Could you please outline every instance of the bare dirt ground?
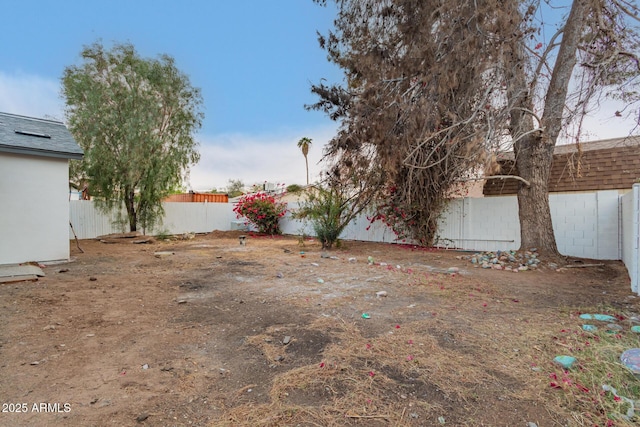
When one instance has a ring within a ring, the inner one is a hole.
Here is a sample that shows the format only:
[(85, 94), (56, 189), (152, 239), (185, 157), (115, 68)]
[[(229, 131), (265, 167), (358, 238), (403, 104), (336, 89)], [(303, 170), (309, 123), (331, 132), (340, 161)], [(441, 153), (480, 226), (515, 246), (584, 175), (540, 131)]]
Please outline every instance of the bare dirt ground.
[[(640, 311), (640, 298), (632, 297), (627, 272), (619, 261), (588, 268), (548, 269), (515, 273), (475, 268), (460, 252), (428, 250), (395, 245), (348, 242), (324, 255), (316, 242), (306, 241), (302, 247), (297, 237), (248, 237), (246, 246), (239, 245), (238, 233), (214, 232), (191, 240), (161, 241), (147, 244), (80, 242), (83, 254), (72, 244), (72, 263), (48, 266), (40, 281), (0, 284), (0, 394), (3, 406), (0, 419), (1, 426), (388, 426), (528, 426), (572, 425), (572, 413), (555, 388), (548, 387), (552, 356), (563, 349), (554, 342), (561, 331), (580, 328), (579, 312), (607, 309), (628, 317)], [(446, 273), (449, 267), (458, 267), (459, 274)]]

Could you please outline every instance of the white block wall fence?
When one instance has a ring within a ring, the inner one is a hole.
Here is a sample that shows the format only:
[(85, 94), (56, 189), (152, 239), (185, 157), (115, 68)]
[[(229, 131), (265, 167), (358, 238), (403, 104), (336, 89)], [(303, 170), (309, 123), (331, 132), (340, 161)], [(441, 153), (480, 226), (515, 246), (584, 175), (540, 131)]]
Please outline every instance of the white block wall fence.
[(621, 197), (621, 237), (622, 259), (630, 275), (632, 290), (640, 295), (640, 284), (639, 286), (640, 275), (640, 184), (634, 184), (632, 191), (625, 194)]
[[(639, 269), (640, 215), (640, 185), (635, 184), (632, 191), (622, 194), (615, 190), (579, 193), (551, 194), (549, 199), (555, 233), (559, 251), (564, 255), (603, 260), (622, 260), (630, 273), (633, 291), (638, 292)], [(520, 232), (517, 200), (515, 196), (456, 199), (452, 201), (439, 222), (439, 246), (477, 251), (490, 251), (518, 249), (520, 245)], [(162, 225), (147, 234), (163, 232), (170, 234), (181, 234), (187, 232), (204, 233), (216, 230), (228, 231), (237, 226), (232, 203), (206, 203), (164, 203), (165, 217)], [(108, 217), (100, 213), (90, 201), (70, 201), (70, 220), (79, 239), (93, 238), (106, 234), (127, 231), (122, 225), (115, 224), (115, 216)], [(370, 225), (365, 215), (361, 215), (348, 226), (341, 235), (341, 239), (399, 243), (391, 230), (379, 222)], [(311, 225), (292, 219), (288, 213), (281, 222), (281, 228), (285, 234), (301, 234), (314, 235)], [(295, 209), (298, 205), (289, 202), (289, 209)], [(70, 240), (74, 237), (70, 229)]]

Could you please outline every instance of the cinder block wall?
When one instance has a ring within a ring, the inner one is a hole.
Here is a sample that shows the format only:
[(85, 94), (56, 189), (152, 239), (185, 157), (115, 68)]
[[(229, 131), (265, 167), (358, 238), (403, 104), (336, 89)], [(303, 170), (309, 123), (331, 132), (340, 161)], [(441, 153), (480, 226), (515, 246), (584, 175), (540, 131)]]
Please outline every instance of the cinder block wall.
[[(563, 255), (597, 259), (621, 259), (619, 195), (615, 189), (588, 193), (554, 194), (550, 196), (550, 206), (558, 247)], [(494, 197), (455, 199), (451, 203), (439, 222), (438, 242), (439, 246), (479, 251), (490, 251), (518, 249), (520, 245), (520, 229), (516, 196), (499, 196)], [(214, 230), (230, 230), (235, 216), (232, 211), (233, 203), (165, 203), (166, 215), (163, 222), (156, 230), (176, 234), (187, 232), (206, 232)], [(98, 235), (123, 231), (112, 226), (113, 219), (101, 218), (99, 212), (87, 201), (71, 201), (71, 219), (79, 238), (92, 238)], [(402, 243), (390, 229), (378, 222), (371, 225), (364, 214), (345, 229), (341, 237), (345, 239)], [(308, 224), (294, 220), (288, 214), (280, 224), (285, 234), (313, 234), (313, 228)]]
[[(554, 230), (559, 251), (565, 255), (597, 259), (621, 259), (619, 221), (619, 193), (615, 189), (595, 192), (585, 193), (551, 194), (549, 198)], [(520, 245), (520, 229), (516, 196), (497, 196), (499, 197), (471, 198), (454, 200), (440, 222), (440, 238), (442, 242), (451, 241), (450, 246), (469, 250), (490, 251), (518, 249)]]

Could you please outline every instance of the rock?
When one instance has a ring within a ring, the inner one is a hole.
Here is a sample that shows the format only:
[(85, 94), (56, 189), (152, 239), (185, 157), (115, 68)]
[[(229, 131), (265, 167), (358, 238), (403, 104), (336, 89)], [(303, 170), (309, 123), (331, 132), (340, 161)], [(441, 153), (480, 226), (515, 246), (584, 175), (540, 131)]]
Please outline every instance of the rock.
[(284, 276), (282, 272), (278, 272), (276, 275), (277, 278), (283, 278)]
[(291, 336), (285, 336), (282, 342), (283, 345), (286, 345), (290, 343), (291, 341)]
[(612, 323), (610, 323), (606, 325), (609, 330), (618, 331), (622, 331), (624, 328), (620, 325)]
[(285, 357), (281, 355), (277, 356), (273, 359), (277, 362), (280, 362), (285, 360)]
[(376, 296), (379, 297), (385, 297), (387, 296), (387, 292), (385, 291), (378, 291), (377, 293), (376, 291)]
[(174, 252), (168, 251), (161, 251), (157, 252), (154, 252), (154, 256), (157, 258), (162, 258), (174, 255)]
[(449, 267), (447, 271), (447, 272), (451, 274), (451, 273), (455, 273), (459, 272), (459, 268), (457, 267)]
[(97, 281), (97, 278), (93, 276), (92, 276), (88, 279), (91, 281)]
[(144, 413), (142, 414), (140, 414), (136, 419), (136, 421), (140, 423), (143, 422), (148, 419), (149, 415), (150, 414)]

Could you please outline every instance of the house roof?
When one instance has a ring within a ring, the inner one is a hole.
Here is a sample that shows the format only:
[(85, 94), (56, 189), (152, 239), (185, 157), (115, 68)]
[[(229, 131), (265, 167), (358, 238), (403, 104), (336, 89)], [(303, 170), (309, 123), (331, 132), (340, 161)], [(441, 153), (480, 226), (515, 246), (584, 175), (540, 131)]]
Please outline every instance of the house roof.
[[(633, 137), (619, 138), (565, 145), (559, 145), (554, 148), (554, 155), (549, 178), (549, 192), (608, 190), (629, 189), (640, 177), (640, 137)], [(521, 181), (513, 179), (490, 179), (485, 182), (483, 192), (485, 196), (516, 194)], [(513, 151), (502, 156), (499, 160), (501, 167), (500, 175), (519, 175), (514, 163)]]
[(35, 155), (49, 157), (73, 159), (82, 159), (83, 151), (62, 122), (23, 116), (0, 112), (0, 152)]

